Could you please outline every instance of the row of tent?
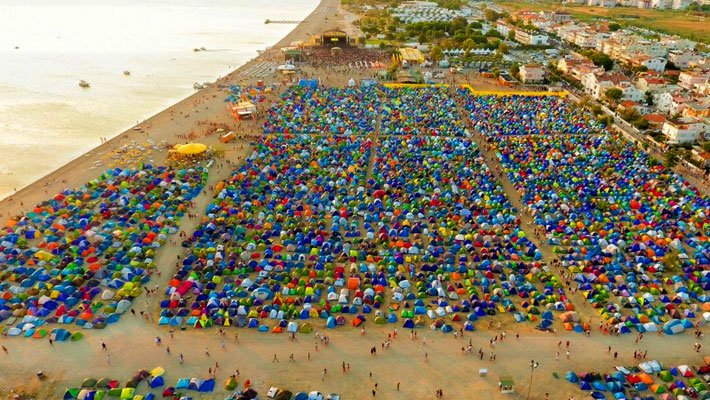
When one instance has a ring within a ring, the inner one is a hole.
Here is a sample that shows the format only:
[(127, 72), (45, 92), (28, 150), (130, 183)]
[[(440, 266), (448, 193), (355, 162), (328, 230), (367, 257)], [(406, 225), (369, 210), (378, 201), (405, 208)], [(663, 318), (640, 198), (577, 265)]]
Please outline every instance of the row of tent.
[(565, 378), (568, 382), (577, 384), (581, 390), (591, 392), (591, 396), (596, 399), (607, 399), (607, 393), (615, 399), (638, 398), (644, 391), (660, 397), (642, 397), (652, 399), (659, 398), (665, 400), (686, 400), (698, 398), (703, 399), (710, 397), (707, 383), (710, 379), (710, 361), (706, 356), (706, 364), (695, 368), (684, 365), (665, 368), (656, 360), (644, 362), (638, 365), (629, 368), (617, 366), (614, 372), (607, 374), (602, 374), (594, 372), (580, 373), (569, 371), (565, 374)]

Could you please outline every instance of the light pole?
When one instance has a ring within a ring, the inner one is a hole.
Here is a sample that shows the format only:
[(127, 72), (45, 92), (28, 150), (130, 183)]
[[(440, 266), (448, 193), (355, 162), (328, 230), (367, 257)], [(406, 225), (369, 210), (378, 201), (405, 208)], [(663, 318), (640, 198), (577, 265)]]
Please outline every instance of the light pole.
[(529, 387), (528, 392), (526, 399), (527, 400), (531, 399), (530, 398), (531, 391), (533, 379), (533, 374), (535, 369), (539, 367), (539, 363), (534, 360), (531, 360), (530, 364), (531, 372)]

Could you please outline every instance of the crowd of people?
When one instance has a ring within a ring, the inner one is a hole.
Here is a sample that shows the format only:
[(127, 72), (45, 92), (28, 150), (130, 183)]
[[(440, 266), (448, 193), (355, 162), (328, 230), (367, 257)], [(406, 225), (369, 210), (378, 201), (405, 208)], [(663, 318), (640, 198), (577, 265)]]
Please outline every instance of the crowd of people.
[(338, 67), (347, 66), (350, 68), (386, 68), (389, 64), (389, 57), (386, 52), (378, 49), (368, 49), (357, 47), (351, 47), (336, 49), (334, 50), (330, 47), (312, 47), (305, 53), (305, 61), (310, 65), (317, 68)]

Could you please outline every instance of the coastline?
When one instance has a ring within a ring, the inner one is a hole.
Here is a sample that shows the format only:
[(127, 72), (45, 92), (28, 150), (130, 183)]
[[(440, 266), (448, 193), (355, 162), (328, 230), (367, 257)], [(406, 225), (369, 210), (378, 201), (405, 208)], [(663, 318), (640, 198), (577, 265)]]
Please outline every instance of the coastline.
[[(163, 141), (170, 143), (185, 142), (175, 136), (199, 129), (201, 120), (207, 120), (229, 125), (235, 124), (231, 116), (225, 112), (223, 99), (226, 95), (217, 86), (232, 84), (238, 82), (244, 84), (256, 83), (257, 78), (239, 76), (242, 72), (256, 63), (274, 60), (280, 48), (298, 40), (308, 41), (310, 34), (323, 30), (327, 20), (318, 16), (332, 8), (336, 11), (339, 4), (338, 0), (321, 0), (311, 12), (285, 36), (262, 53), (247, 61), (227, 74), (216, 79), (205, 88), (197, 91), (166, 108), (112, 136), (107, 134), (107, 141), (80, 154), (76, 157), (0, 200), (0, 218), (12, 217), (19, 214), (25, 209), (43, 201), (66, 188), (78, 187), (100, 175), (103, 171), (111, 167), (111, 152), (119, 151), (122, 146), (131, 145), (137, 148), (141, 147), (140, 141), (153, 141), (158, 145)], [(153, 156), (153, 162), (160, 163), (159, 159), (166, 155), (164, 149), (147, 150), (146, 157)], [(200, 111), (209, 113), (217, 111), (216, 115), (209, 115), (204, 118), (186, 118), (193, 110), (198, 116)], [(119, 162), (113, 163), (113, 167), (127, 167), (134, 163)], [(175, 115), (185, 115), (186, 121), (175, 121)], [(268, 83), (278, 80), (271, 76), (262, 79)], [(142, 130), (134, 130), (135, 126), (140, 126)]]

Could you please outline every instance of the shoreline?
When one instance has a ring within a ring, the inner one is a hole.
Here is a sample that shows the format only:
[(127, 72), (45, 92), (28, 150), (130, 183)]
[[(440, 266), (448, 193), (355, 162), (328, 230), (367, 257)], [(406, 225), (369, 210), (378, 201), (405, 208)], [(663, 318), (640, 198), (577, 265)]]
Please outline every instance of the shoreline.
[[(171, 139), (178, 142), (184, 141), (175, 136), (186, 132), (174, 131), (172, 137), (162, 132), (150, 132), (154, 129), (159, 131), (161, 127), (153, 127), (153, 123), (158, 123), (172, 112), (185, 109), (191, 104), (203, 104), (196, 101), (206, 97), (217, 100), (222, 104), (220, 85), (226, 85), (240, 79), (240, 73), (255, 63), (271, 60), (278, 49), (298, 40), (308, 41), (309, 31), (320, 31), (316, 27), (324, 21), (313, 18), (331, 7), (338, 7), (340, 1), (328, 0), (321, 0), (314, 9), (296, 26), (277, 42), (267, 47), (265, 51), (246, 61), (225, 75), (217, 77), (204, 88), (196, 91), (169, 106), (158, 111), (136, 124), (130, 124), (127, 128), (107, 137), (106, 141), (77, 155), (77, 156), (14, 192), (0, 198), (0, 219), (19, 215), (24, 207), (33, 206), (65, 188), (78, 187), (93, 179), (83, 179), (87, 174), (71, 174), (77, 170), (88, 169), (83, 166), (91, 166), (100, 156), (119, 148), (124, 140), (144, 138), (155, 141), (157, 145), (164, 140)], [(94, 171), (93, 177), (97, 176), (110, 167), (104, 165)], [(140, 132), (133, 129), (140, 126)], [(45, 188), (48, 193), (44, 193)]]

